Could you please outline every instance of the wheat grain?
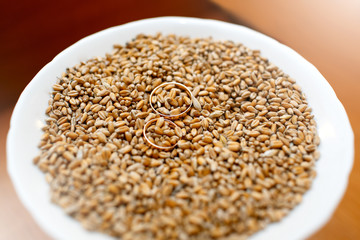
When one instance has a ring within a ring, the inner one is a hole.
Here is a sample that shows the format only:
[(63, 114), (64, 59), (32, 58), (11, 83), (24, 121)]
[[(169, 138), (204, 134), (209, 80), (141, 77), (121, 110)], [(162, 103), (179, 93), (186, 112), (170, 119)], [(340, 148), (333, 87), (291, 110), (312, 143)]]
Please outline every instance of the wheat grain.
[[(278, 221), (300, 202), (302, 194), (306, 192), (315, 176), (314, 163), (320, 157), (317, 148), (320, 142), (311, 110), (299, 86), (280, 69), (272, 64), (257, 51), (231, 41), (216, 41), (209, 38), (191, 38), (173, 35), (164, 36), (160, 34), (153, 36), (140, 34), (125, 45), (116, 45), (113, 52), (103, 57), (97, 57), (68, 68), (53, 86), (52, 96), (45, 111), (48, 117), (39, 145), (40, 154), (33, 160), (40, 170), (46, 172), (46, 180), (50, 185), (52, 200), (90, 230), (100, 231), (124, 239), (230, 239), (249, 236), (274, 221)], [(143, 136), (144, 127), (150, 141), (163, 149), (147, 144)], [(172, 124), (157, 113), (176, 116)], [(151, 104), (157, 112), (152, 111)]]

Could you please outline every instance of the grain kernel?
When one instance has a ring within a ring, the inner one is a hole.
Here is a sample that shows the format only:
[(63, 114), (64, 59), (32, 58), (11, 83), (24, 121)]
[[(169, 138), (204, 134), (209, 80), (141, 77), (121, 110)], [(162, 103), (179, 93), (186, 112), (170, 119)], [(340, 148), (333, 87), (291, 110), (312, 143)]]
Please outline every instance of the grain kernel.
[(270, 147), (273, 148), (281, 148), (283, 145), (282, 141), (278, 140), (275, 140), (270, 142)]

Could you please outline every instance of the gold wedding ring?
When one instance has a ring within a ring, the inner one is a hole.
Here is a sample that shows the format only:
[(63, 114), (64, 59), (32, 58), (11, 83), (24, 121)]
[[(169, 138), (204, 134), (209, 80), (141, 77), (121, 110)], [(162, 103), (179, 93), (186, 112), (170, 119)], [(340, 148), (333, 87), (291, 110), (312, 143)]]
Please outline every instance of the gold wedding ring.
[[(152, 146), (157, 149), (164, 150), (170, 150), (174, 148), (177, 144), (177, 143), (171, 146), (160, 146), (151, 141), (147, 136), (146, 133), (147, 130), (150, 125), (158, 120), (158, 118), (156, 118), (149, 121), (144, 125), (143, 132), (144, 137), (147, 142)], [(174, 127), (174, 129), (178, 126), (175, 123), (168, 119), (165, 119), (163, 120), (167, 122)]]
[[(191, 108), (193, 104), (193, 96), (190, 90), (184, 85), (180, 83), (176, 82), (167, 82), (158, 86), (151, 92), (150, 96), (150, 100), (149, 100), (151, 108), (153, 109), (156, 114), (161, 116), (167, 119), (172, 119), (170, 120), (176, 119), (186, 114)], [(161, 87), (167, 86), (168, 85), (172, 85), (172, 84), (176, 86), (185, 90), (189, 97), (191, 101), (190, 105), (188, 106), (186, 110), (178, 114), (174, 115), (168, 114), (170, 115), (168, 115), (161, 113), (155, 109), (152, 103), (152, 98), (154, 93)]]

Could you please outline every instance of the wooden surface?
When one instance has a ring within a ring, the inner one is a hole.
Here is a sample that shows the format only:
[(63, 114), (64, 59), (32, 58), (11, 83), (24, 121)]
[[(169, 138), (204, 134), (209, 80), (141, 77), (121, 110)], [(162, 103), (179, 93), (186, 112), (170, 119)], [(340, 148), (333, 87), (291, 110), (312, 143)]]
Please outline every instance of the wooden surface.
[[(0, 79), (1, 83), (0, 96), (0, 240), (25, 239), (50, 239), (36, 224), (30, 215), (21, 204), (16, 195), (6, 171), (5, 143), (12, 109), (22, 90), (37, 72), (58, 53), (81, 38), (108, 27), (143, 18), (174, 15), (213, 18), (245, 25), (268, 35), (291, 47), (315, 65), (330, 83), (347, 110), (355, 135), (355, 151), (360, 152), (360, 103), (359, 99), (360, 85), (358, 72), (360, 68), (360, 0), (335, 1), (317, 0), (311, 1), (259, 0), (249, 1), (233, 0), (195, 1), (187, 0), (165, 1), (125, 1), (105, 0), (101, 1), (89, 0), (69, 1), (71, 0), (55, 1), (36, 0), (38, 1), (9, 1), (0, 8)], [(345, 196), (330, 221), (309, 239), (331, 240), (336, 239), (360, 239), (360, 155), (356, 153), (354, 166)]]

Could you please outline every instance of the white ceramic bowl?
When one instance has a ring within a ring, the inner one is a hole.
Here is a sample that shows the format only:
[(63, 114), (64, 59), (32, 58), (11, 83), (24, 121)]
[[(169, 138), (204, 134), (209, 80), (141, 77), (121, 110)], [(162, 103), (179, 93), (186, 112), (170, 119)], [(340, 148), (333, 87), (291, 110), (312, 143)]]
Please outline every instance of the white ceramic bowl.
[(290, 48), (262, 34), (242, 26), (211, 20), (177, 17), (163, 17), (138, 21), (107, 29), (82, 39), (59, 54), (39, 72), (23, 91), (15, 107), (11, 120), (7, 143), (8, 170), (18, 195), (23, 203), (37, 222), (48, 234), (56, 239), (112, 239), (101, 233), (87, 232), (79, 223), (66, 215), (61, 208), (50, 202), (49, 189), (42, 172), (32, 164), (32, 158), (38, 154), (37, 146), (41, 135), (41, 128), (44, 124), (45, 112), (50, 95), (51, 87), (66, 68), (95, 56), (104, 56), (106, 52), (111, 52), (113, 44), (118, 43), (123, 44), (133, 38), (139, 33), (154, 34), (158, 32), (166, 33), (172, 33), (194, 37), (206, 37), (211, 36), (215, 39), (232, 40), (236, 42), (240, 42), (253, 49), (260, 49), (262, 54), (296, 80), (307, 96), (318, 124), (318, 130), (321, 140), (320, 150), (321, 157), (315, 166), (318, 174), (311, 188), (305, 195), (302, 203), (280, 222), (274, 223), (250, 238), (254, 240), (263, 239), (304, 239), (328, 221), (342, 197), (347, 186), (348, 178), (353, 162), (353, 133), (346, 114), (345, 110), (328, 83), (315, 67)]

